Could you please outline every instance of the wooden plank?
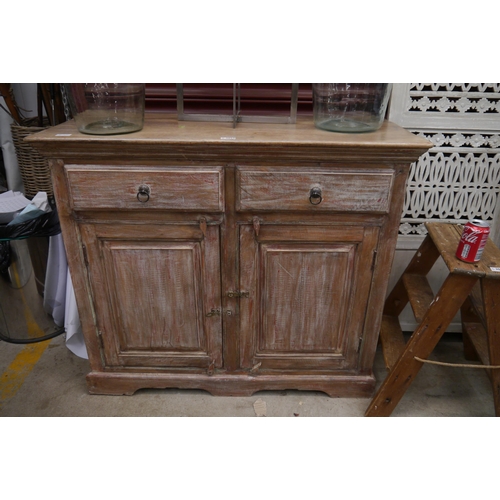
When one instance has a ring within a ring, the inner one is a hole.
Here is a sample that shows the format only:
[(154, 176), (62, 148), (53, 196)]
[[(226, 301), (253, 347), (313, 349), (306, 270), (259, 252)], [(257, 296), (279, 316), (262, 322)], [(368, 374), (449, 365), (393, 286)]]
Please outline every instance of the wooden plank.
[(429, 234), (423, 241), (402, 275), (389, 295), (386, 300), (384, 308), (384, 314), (388, 315), (397, 316), (403, 311), (409, 300), (403, 280), (403, 276), (408, 273), (424, 276), (429, 273), (439, 256), (439, 252)]
[(266, 390), (283, 390), (294, 389), (304, 391), (319, 391), (324, 392), (333, 398), (365, 398), (370, 397), (374, 390), (376, 380), (372, 374), (354, 376), (348, 373), (333, 373), (326, 375), (311, 375), (298, 373), (284, 374), (260, 374), (256, 376), (240, 373), (215, 373), (211, 375), (200, 373), (171, 373), (159, 371), (153, 372), (128, 372), (124, 371), (110, 372), (103, 372), (93, 371), (86, 375), (90, 394), (125, 395), (131, 395), (138, 390), (144, 388), (154, 388), (158, 389), (175, 388), (205, 390), (215, 396), (230, 396), (249, 397), (257, 391)]
[[(490, 363), (488, 348), (488, 342), (487, 333), (484, 327), (481, 323), (465, 322), (463, 324), (463, 328), (469, 339), (479, 359), (483, 364), (487, 365), (491, 364)], [(486, 370), (487, 374), (491, 379), (491, 370)]]
[(70, 120), (39, 134), (32, 134), (27, 140), (44, 155), (66, 159), (77, 158), (80, 162), (83, 156), (96, 163), (105, 160), (116, 161), (117, 156), (123, 158), (126, 149), (127, 160), (134, 162), (139, 158), (158, 159), (170, 157), (204, 161), (214, 157), (223, 162), (248, 162), (249, 156), (254, 161), (265, 161), (277, 157), (284, 161), (296, 162), (303, 159), (309, 159), (315, 162), (333, 162), (346, 161), (351, 165), (361, 160), (377, 158), (381, 163), (398, 161), (404, 163), (414, 161), (434, 145), (428, 140), (410, 133), (396, 124), (385, 121), (379, 130), (366, 134), (342, 134), (328, 133), (315, 128), (310, 117), (299, 117), (296, 124), (274, 124), (244, 123), (233, 129), (231, 123), (209, 122), (178, 122), (176, 115), (159, 113), (147, 113), (143, 130), (130, 134), (99, 136), (83, 134), (78, 131), (75, 122)]
[(500, 269), (500, 251), (489, 238), (484, 250), (482, 258), (479, 262), (473, 263), (463, 262), (455, 256), (463, 229), (460, 225), (441, 223), (425, 223), (426, 227), (447, 266), (451, 273), (473, 275), (480, 277), (488, 277), (496, 280), (500, 280), (500, 272), (494, 269)]
[(473, 307), (474, 312), (477, 316), (480, 322), (484, 325), (486, 325), (486, 321), (482, 294), (480, 282), (478, 282), (474, 287), (469, 296), (470, 305)]
[[(488, 342), (488, 347), (490, 364), (495, 366), (500, 365), (500, 281), (491, 279), (482, 279), (481, 284), (486, 322), (486, 327)], [(492, 387), (494, 400), (495, 412), (496, 416), (500, 416), (500, 369), (491, 370)]]
[(383, 315), (381, 326), (380, 339), (382, 345), (385, 364), (387, 369), (390, 369), (394, 366), (404, 349), (406, 344), (398, 318), (394, 316)]
[(488, 238), (480, 263), (484, 269), (485, 275), (488, 279), (500, 279), (500, 251), (490, 238)]
[(429, 234), (433, 240), (448, 268), (451, 273), (470, 274), (474, 274), (478, 272), (473, 265), (464, 262), (457, 259), (455, 255), (458, 245), (460, 239), (461, 231), (458, 231), (456, 225), (439, 223), (427, 223), (425, 224)]
[(431, 304), (434, 299), (434, 294), (426, 277), (414, 274), (405, 274), (403, 276), (403, 280), (415, 318), (417, 323), (420, 323), (425, 315)]
[(364, 228), (361, 226), (354, 226), (308, 225), (281, 226), (277, 225), (264, 225), (260, 226), (259, 235), (259, 242), (264, 243), (270, 243), (278, 241), (290, 241), (290, 235), (293, 231), (293, 242), (302, 243), (318, 242), (336, 244), (341, 245), (345, 243), (349, 244), (354, 243), (362, 243), (364, 236)]
[(450, 274), (445, 281), (419, 327), (415, 331), (407, 343), (403, 352), (376, 394), (366, 411), (365, 416), (389, 416), (404, 395), (407, 389), (418, 373), (423, 364), (414, 358), (427, 359), (435, 347), (458, 310), (470, 292), (477, 279), (472, 276)]
[[(480, 323), (481, 321), (476, 313), (475, 309), (470, 299), (470, 294), (461, 307), (460, 314), (461, 314), (462, 334), (464, 352), (464, 356), (466, 360), (476, 361), (480, 361), (480, 358), (474, 345), (469, 337), (467, 329), (467, 324), (472, 323)], [(476, 285), (479, 285), (479, 281)]]
[[(232, 208), (234, 204), (235, 188), (235, 168), (229, 165), (225, 170), (225, 206), (224, 211), (225, 223), (221, 227), (221, 262), (220, 267), (221, 271), (223, 324), (223, 361), (225, 369), (229, 372), (237, 370), (240, 365), (240, 338), (238, 334), (239, 330), (239, 315), (235, 314), (238, 310), (238, 299), (234, 297), (228, 297), (227, 292), (231, 290), (238, 290), (240, 286), (239, 281), (240, 272), (239, 267), (241, 263), (234, 249), (238, 248), (239, 231), (234, 212)], [(249, 291), (245, 287), (243, 290)]]

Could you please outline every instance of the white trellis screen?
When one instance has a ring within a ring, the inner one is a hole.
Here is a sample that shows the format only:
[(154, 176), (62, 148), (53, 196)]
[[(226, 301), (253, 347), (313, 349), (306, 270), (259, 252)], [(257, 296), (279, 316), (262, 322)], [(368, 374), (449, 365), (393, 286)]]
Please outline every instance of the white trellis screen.
[(424, 221), (431, 220), (463, 223), (473, 218), (480, 218), (490, 222), (493, 238), (498, 239), (500, 205), (498, 201), (500, 190), (500, 83), (413, 83), (394, 85), (388, 118), (409, 130), (430, 140), (435, 146), (412, 165), (408, 182), (404, 211), (400, 227), (400, 235), (425, 235)]

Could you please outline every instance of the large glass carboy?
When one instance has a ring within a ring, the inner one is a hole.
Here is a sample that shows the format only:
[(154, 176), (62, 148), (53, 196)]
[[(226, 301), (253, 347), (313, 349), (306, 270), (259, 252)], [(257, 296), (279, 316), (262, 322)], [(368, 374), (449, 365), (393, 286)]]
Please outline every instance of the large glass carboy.
[(75, 84), (64, 84), (71, 111), (80, 132), (88, 134), (102, 135), (121, 134), (142, 130), (144, 123), (145, 91), (145, 84), (131, 83), (77, 83)]
[(317, 128), (336, 132), (359, 133), (368, 132), (376, 130), (381, 126), (384, 119), (393, 84), (383, 83), (313, 83), (314, 124)]

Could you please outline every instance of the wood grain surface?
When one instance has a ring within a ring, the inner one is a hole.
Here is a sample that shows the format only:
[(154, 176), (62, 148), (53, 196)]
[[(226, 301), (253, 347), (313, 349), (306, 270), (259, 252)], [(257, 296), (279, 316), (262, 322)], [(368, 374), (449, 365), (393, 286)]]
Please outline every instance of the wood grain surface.
[[(369, 171), (358, 169), (353, 171), (344, 169), (330, 169), (326, 172), (301, 169), (282, 168), (266, 169), (250, 169), (240, 166), (237, 171), (237, 202), (236, 206), (238, 211), (253, 210), (276, 211), (277, 206), (283, 210), (290, 210), (316, 212), (326, 211), (347, 212), (364, 212), (387, 213), (390, 205), (391, 188), (394, 172), (386, 169), (379, 171)], [(311, 191), (314, 187), (320, 190), (322, 199), (317, 205), (310, 203)]]
[[(432, 144), (387, 121), (378, 132), (363, 134), (336, 134), (315, 129), (310, 119), (299, 119), (295, 125), (240, 124), (235, 130), (223, 123), (179, 122), (173, 116), (147, 115), (143, 131), (120, 136), (90, 136), (79, 133), (70, 121), (26, 139), (50, 159), (63, 236), (90, 361), (89, 392), (96, 394), (130, 394), (144, 387), (200, 388), (218, 395), (251, 395), (254, 391), (287, 389), (318, 390), (336, 397), (369, 397), (376, 386), (372, 368), (382, 317), (383, 303), (394, 252), (409, 166)], [(310, 197), (312, 188), (320, 189), (321, 202), (314, 206)], [(148, 196), (137, 196), (142, 186), (148, 186)]]
[[(93, 209), (174, 210), (179, 211), (190, 210), (215, 212), (223, 210), (223, 168), (192, 168), (158, 167), (154, 169), (139, 166), (135, 167), (120, 166), (112, 168), (98, 165), (86, 166), (69, 165), (66, 172), (74, 210)], [(140, 186), (146, 186), (150, 191), (148, 201), (141, 202), (138, 197)]]

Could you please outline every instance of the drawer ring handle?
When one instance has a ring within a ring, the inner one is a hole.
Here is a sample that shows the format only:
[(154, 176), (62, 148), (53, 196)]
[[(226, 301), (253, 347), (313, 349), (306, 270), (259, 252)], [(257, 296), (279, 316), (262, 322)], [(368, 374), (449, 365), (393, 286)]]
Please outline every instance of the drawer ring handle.
[(149, 186), (145, 185), (141, 185), (138, 189), (137, 198), (139, 202), (144, 203), (148, 202), (150, 198), (150, 193), (151, 191)]
[(312, 205), (319, 205), (322, 201), (322, 192), (320, 188), (316, 187), (310, 190), (310, 195), (309, 200)]

